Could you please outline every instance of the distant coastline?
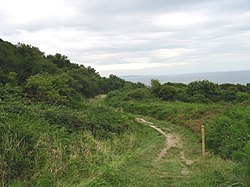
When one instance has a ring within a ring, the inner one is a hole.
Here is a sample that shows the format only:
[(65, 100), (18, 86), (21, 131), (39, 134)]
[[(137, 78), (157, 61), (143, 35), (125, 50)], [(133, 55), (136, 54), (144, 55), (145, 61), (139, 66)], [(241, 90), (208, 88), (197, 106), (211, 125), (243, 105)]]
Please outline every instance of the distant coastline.
[(162, 83), (169, 82), (173, 82), (178, 83), (176, 82), (184, 83), (188, 83), (199, 80), (208, 80), (217, 83), (221, 84), (225, 83), (240, 84), (245, 84), (250, 83), (250, 70), (245, 70), (243, 71), (238, 71), (218, 72), (199, 73), (189, 74), (181, 74), (161, 75), (137, 75), (119, 76), (122, 78), (128, 81), (135, 82), (140, 82), (149, 85), (151, 79), (156, 79), (160, 81)]

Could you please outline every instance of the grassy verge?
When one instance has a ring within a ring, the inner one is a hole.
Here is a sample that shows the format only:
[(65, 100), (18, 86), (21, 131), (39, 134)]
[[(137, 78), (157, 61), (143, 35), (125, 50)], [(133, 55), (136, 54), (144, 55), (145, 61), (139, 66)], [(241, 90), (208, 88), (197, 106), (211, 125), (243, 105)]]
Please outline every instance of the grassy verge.
[[(1, 131), (0, 160), (1, 186), (8, 186), (231, 186), (245, 186), (247, 178), (243, 173), (241, 164), (219, 158), (210, 152), (205, 160), (200, 159), (200, 139), (193, 133), (182, 126), (148, 117), (144, 117), (165, 131), (179, 134), (183, 143), (183, 149), (171, 148), (164, 157), (158, 161), (155, 161), (160, 151), (164, 146), (164, 138), (155, 130), (135, 121), (135, 115), (116, 111), (106, 106), (103, 100), (94, 100), (89, 103), (84, 103), (82, 108), (73, 108), (58, 106), (52, 106), (32, 103), (18, 99), (18, 101), (1, 101), (0, 106), (0, 127)], [(186, 159), (196, 161), (190, 165), (184, 163), (181, 157), (181, 151), (185, 154)], [(183, 175), (183, 170), (189, 171)]]
[[(203, 160), (200, 156), (200, 140), (194, 134), (187, 130), (167, 122), (157, 120), (153, 118), (140, 116), (152, 122), (166, 132), (180, 135), (183, 145), (183, 149), (172, 148), (167, 152), (166, 156), (159, 160), (156, 159), (162, 148), (164, 148), (164, 138), (158, 132), (143, 124), (134, 123), (136, 130), (138, 139), (141, 143), (138, 147), (127, 155), (126, 154), (115, 160), (98, 176), (87, 183), (81, 183), (82, 186), (153, 186), (157, 187), (164, 186), (228, 186), (232, 185), (237, 186), (245, 186), (246, 184), (245, 178), (241, 175), (240, 164), (227, 160), (222, 159), (211, 153), (207, 153), (207, 157)], [(181, 152), (183, 152), (187, 160), (191, 160), (195, 162), (190, 165), (184, 163), (181, 157)], [(184, 168), (189, 173), (182, 173)]]
[(157, 119), (168, 121), (174, 124), (184, 126), (199, 135), (201, 125), (205, 125), (207, 134), (206, 139), (208, 147), (217, 154), (221, 155), (223, 158), (239, 160), (240, 161), (249, 163), (249, 156), (250, 134), (250, 108), (248, 104), (234, 103), (204, 104), (176, 102), (166, 102), (154, 100), (144, 100), (140, 101), (130, 100), (126, 102), (116, 102), (117, 98), (108, 97), (106, 102), (111, 105), (120, 108), (125, 111), (140, 115), (152, 116)]
[(40, 103), (35, 103), (21, 97), (13, 95), (0, 101), (0, 172), (1, 186), (77, 186), (79, 183), (88, 181), (100, 176), (113, 161), (124, 161), (123, 155), (128, 155), (140, 145), (140, 142), (135, 134), (134, 123), (129, 117), (104, 106), (95, 106), (88, 103), (84, 103), (79, 107), (74, 108), (65, 106), (48, 105)]
[[(227, 160), (221, 158), (211, 152), (207, 152), (206, 158), (204, 159), (201, 158), (201, 144), (200, 137), (195, 135), (190, 131), (186, 129), (181, 126), (177, 126), (173, 124), (164, 121), (160, 121), (153, 118), (147, 117), (143, 117), (152, 122), (162, 129), (166, 132), (170, 132), (175, 133), (181, 136), (181, 140), (183, 144), (182, 150), (174, 148), (169, 150), (165, 158), (157, 165), (159, 166), (158, 170), (163, 170), (163, 173), (167, 175), (161, 177), (166, 178), (165, 182), (165, 186), (229, 186), (235, 184), (235, 186), (245, 186), (247, 182), (246, 179), (247, 176), (243, 175), (243, 168), (241, 163), (237, 163)], [(194, 163), (190, 165), (184, 164), (184, 166), (190, 173), (186, 176), (181, 175), (181, 167), (183, 170), (183, 161), (180, 160), (180, 152), (183, 151), (186, 159), (194, 161)]]
[(100, 186), (98, 185), (114, 186), (119, 185), (126, 186), (128, 180), (119, 172), (127, 166), (130, 167), (129, 163), (142, 155), (152, 142), (157, 141), (161, 142), (161, 137), (157, 136), (157, 133), (134, 121), (134, 117), (129, 115), (120, 113), (111, 108), (107, 107), (102, 103), (95, 102), (83, 103), (82, 108), (73, 108), (62, 106), (51, 106), (40, 103), (33, 103), (25, 99), (12, 97), (12, 99), (4, 100), (0, 102), (0, 163), (1, 186)]

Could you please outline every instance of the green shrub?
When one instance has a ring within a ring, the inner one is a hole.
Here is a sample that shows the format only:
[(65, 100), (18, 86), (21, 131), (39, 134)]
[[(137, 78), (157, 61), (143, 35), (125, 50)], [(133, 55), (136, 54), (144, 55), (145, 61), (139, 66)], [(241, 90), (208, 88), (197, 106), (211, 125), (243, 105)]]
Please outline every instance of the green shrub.
[(22, 122), (15, 123), (12, 121), (5, 123), (0, 123), (0, 154), (1, 166), (0, 168), (4, 182), (8, 182), (14, 179), (29, 179), (32, 174), (32, 170), (34, 167), (34, 151), (35, 141), (33, 135), (29, 130), (22, 127)]
[(28, 78), (25, 88), (26, 88), (26, 91), (31, 99), (38, 101), (41, 101), (50, 104), (64, 103), (68, 103), (72, 94), (73, 90), (70, 86), (69, 83), (72, 79), (66, 74), (51, 75), (47, 73), (41, 73), (35, 75)]
[(152, 98), (152, 96), (149, 90), (150, 89), (144, 88), (139, 88), (132, 90), (129, 92), (127, 94), (128, 99), (142, 100), (145, 99)]
[(234, 152), (232, 156), (234, 161), (238, 161), (241, 162), (245, 169), (245, 175), (248, 176), (246, 183), (247, 183), (249, 187), (250, 183), (250, 177), (249, 179), (250, 173), (250, 141), (248, 141), (244, 148), (240, 150)]
[(231, 110), (229, 108), (229, 111), (228, 111), (221, 116), (214, 120), (210, 120), (210, 121), (206, 123), (206, 131), (207, 143), (208, 147), (212, 149), (216, 153), (221, 155), (226, 158), (231, 158), (234, 153), (234, 152), (241, 151), (247, 143), (248, 140), (249, 142), (249, 135), (250, 129), (248, 120), (249, 114), (250, 113), (245, 113), (246, 111), (235, 111), (230, 114)]
[(189, 100), (189, 101), (193, 102), (202, 103), (206, 103), (211, 102), (208, 98), (204, 97), (206, 96), (202, 94), (196, 94), (192, 96)]
[(249, 101), (250, 99), (250, 94), (243, 92), (237, 92), (236, 95), (236, 100), (240, 102), (247, 101)]

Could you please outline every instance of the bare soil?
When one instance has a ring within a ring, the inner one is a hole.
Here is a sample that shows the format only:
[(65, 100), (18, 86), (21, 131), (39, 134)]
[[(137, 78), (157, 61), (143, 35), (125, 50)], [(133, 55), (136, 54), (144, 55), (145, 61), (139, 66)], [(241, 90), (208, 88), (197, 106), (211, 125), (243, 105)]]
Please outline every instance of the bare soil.
[(141, 118), (136, 118), (137, 121), (146, 125), (154, 129), (164, 136), (165, 138), (165, 143), (164, 148), (161, 149), (156, 159), (156, 162), (158, 162), (162, 160), (167, 154), (170, 149), (175, 148), (179, 149), (180, 151), (179, 157), (181, 162), (182, 168), (181, 174), (185, 176), (189, 174), (189, 170), (188, 170), (187, 166), (191, 165), (195, 162), (192, 160), (190, 160), (186, 159), (185, 154), (183, 150), (183, 143), (182, 138), (177, 134), (170, 131), (172, 130), (168, 129), (164, 129), (165, 131), (169, 131), (167, 133), (165, 132), (160, 128), (154, 125), (154, 123), (147, 121)]

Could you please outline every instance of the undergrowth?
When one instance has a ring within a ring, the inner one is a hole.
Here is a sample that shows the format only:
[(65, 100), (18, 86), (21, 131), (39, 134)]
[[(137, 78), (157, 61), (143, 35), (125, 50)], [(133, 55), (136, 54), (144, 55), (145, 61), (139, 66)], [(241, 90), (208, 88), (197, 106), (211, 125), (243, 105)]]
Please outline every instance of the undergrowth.
[(169, 102), (160, 101), (156, 99), (133, 100), (135, 99), (126, 100), (125, 94), (122, 92), (116, 91), (109, 94), (106, 99), (106, 103), (123, 111), (130, 112), (134, 114), (150, 116), (160, 120), (168, 121), (176, 125), (180, 125), (186, 127), (196, 134), (196, 136), (200, 136), (200, 129), (201, 125), (205, 125), (206, 133), (206, 144), (209, 150), (225, 159), (229, 159), (241, 163), (241, 173), (249, 178), (250, 164), (250, 151), (249, 147), (250, 137), (250, 106), (246, 103), (231, 103), (229, 102), (204, 104), (200, 103)]
[(19, 94), (17, 89), (14, 91), (8, 87), (5, 88), (1, 87), (0, 116), (0, 166), (1, 186), (8, 186), (22, 185), (27, 186), (59, 186), (64, 183), (70, 185), (74, 185), (78, 184), (82, 181), (93, 178), (100, 174), (99, 169), (105, 167), (118, 157), (127, 154), (138, 146), (137, 141), (133, 127), (133, 120), (126, 116), (108, 107), (102, 106), (93, 106), (87, 102), (83, 103), (79, 106), (73, 107), (53, 105), (32, 102)]

